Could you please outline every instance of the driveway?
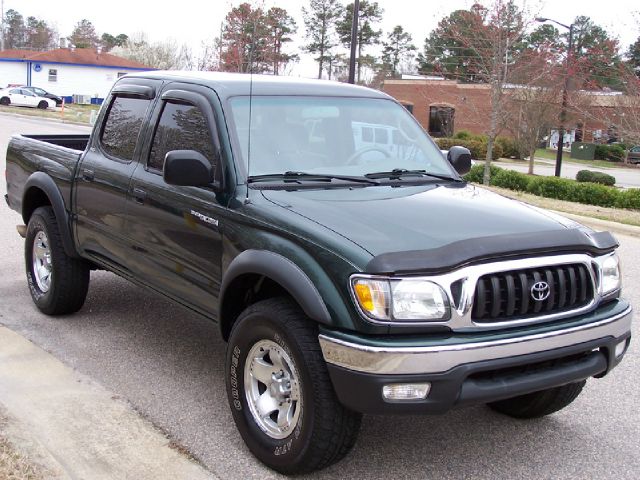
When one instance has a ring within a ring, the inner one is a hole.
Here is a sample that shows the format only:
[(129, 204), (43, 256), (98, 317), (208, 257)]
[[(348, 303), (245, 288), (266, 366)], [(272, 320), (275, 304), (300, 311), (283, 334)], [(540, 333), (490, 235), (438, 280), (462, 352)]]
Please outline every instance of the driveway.
[[(578, 171), (587, 169), (589, 170), (602, 172), (616, 177), (616, 185), (625, 188), (640, 188), (640, 168), (616, 168), (592, 167), (577, 163), (573, 163), (563, 159), (561, 171), (561, 176), (575, 180)], [(534, 173), (538, 175), (551, 176), (555, 175), (555, 161), (543, 159), (536, 159), (536, 164), (534, 167)], [(528, 172), (528, 162), (515, 163), (507, 162), (496, 162), (491, 163), (502, 168), (519, 171), (524, 173)]]

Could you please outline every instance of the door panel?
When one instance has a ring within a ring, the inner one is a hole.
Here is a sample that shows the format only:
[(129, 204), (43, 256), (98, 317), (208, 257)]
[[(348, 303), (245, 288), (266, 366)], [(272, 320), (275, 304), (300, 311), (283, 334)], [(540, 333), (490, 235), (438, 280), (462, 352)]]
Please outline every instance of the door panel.
[[(107, 103), (108, 107), (98, 120), (89, 145), (78, 168), (75, 189), (76, 233), (80, 250), (86, 254), (126, 270), (127, 266), (127, 258), (130, 253), (125, 227), (126, 198), (131, 176), (136, 167), (146, 129), (153, 105), (153, 99), (122, 96), (110, 96)], [(128, 82), (160, 87), (161, 81), (137, 79)]]
[[(217, 298), (220, 286), (221, 266), (222, 236), (216, 224), (219, 217), (217, 213), (221, 208), (213, 191), (194, 187), (179, 187), (166, 184), (161, 176), (146, 170), (140, 166), (134, 173), (127, 202), (127, 231), (131, 238), (131, 267), (139, 278), (149, 285), (214, 316), (216, 312)], [(208, 222), (193, 214), (198, 212), (214, 221)]]
[[(148, 136), (145, 153), (132, 177), (127, 200), (127, 230), (131, 240), (132, 259), (136, 275), (155, 288), (215, 318), (221, 277), (222, 234), (218, 227), (218, 220), (225, 210), (222, 200), (210, 186), (205, 188), (169, 185), (163, 179), (162, 170), (166, 152), (174, 150), (197, 150), (214, 164), (218, 155), (219, 145), (215, 127), (215, 120), (210, 99), (216, 95), (205, 87), (172, 83), (165, 86), (163, 92), (170, 91), (171, 100), (166, 97), (158, 101), (152, 119), (155, 131)], [(180, 101), (181, 91), (188, 100)]]

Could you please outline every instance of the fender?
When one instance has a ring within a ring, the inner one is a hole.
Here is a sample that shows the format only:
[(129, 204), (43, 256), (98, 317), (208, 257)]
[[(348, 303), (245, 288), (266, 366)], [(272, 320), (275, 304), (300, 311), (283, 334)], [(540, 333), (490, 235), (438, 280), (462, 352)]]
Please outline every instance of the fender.
[[(332, 324), (331, 317), (320, 294), (311, 280), (298, 266), (289, 259), (279, 254), (264, 250), (245, 250), (232, 261), (224, 275), (219, 298), (223, 299), (230, 283), (239, 276), (247, 273), (263, 275), (278, 283), (287, 290), (310, 318), (325, 324)], [(219, 301), (220, 311), (224, 302)], [(222, 318), (221, 310), (218, 318)]]
[(74, 244), (70, 226), (69, 217), (68, 213), (65, 207), (64, 200), (60, 191), (52, 178), (44, 172), (34, 172), (25, 183), (22, 201), (22, 213), (23, 221), (27, 224), (33, 209), (28, 208), (28, 197), (32, 188), (40, 190), (47, 196), (53, 209), (60, 232), (65, 253), (69, 256), (75, 258), (79, 257)]

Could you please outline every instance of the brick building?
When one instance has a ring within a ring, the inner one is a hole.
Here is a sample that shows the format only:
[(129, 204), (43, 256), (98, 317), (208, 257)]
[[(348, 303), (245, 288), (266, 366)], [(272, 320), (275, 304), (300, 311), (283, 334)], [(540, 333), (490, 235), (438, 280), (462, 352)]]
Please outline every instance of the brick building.
[[(450, 136), (462, 129), (475, 134), (486, 134), (489, 126), (490, 110), (490, 86), (486, 84), (463, 84), (452, 80), (436, 79), (404, 79), (400, 80), (386, 80), (382, 89), (409, 108), (420, 123), (433, 137), (441, 137)], [(619, 110), (620, 98), (619, 92), (581, 92), (581, 102), (587, 105), (583, 114), (570, 114), (567, 121), (567, 130), (578, 130), (583, 133), (582, 141), (594, 141), (606, 134), (610, 127), (610, 119), (615, 118), (615, 112)], [(558, 112), (560, 108), (560, 95), (558, 95)], [(514, 90), (518, 86), (509, 86)]]

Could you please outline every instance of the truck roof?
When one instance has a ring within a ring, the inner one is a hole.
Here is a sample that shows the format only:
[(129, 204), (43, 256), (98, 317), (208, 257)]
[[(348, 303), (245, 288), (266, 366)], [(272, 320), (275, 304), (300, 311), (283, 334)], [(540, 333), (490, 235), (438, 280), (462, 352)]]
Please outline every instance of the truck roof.
[(186, 71), (150, 71), (125, 75), (122, 81), (128, 78), (147, 78), (196, 83), (213, 88), (222, 97), (227, 97), (249, 94), (251, 81), (253, 79), (252, 94), (257, 95), (311, 95), (379, 98), (392, 99), (387, 94), (373, 89), (334, 81), (309, 79), (283, 76), (218, 72)]

